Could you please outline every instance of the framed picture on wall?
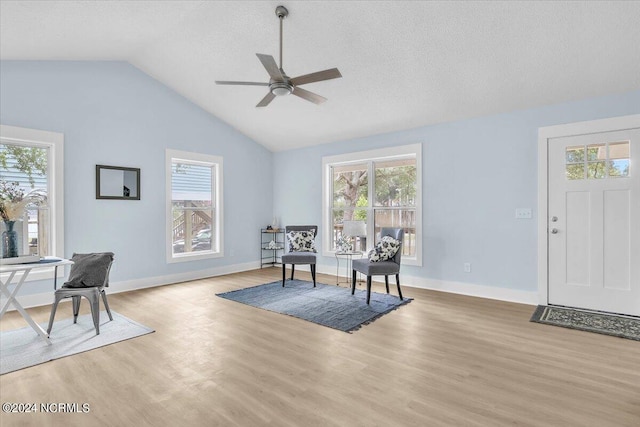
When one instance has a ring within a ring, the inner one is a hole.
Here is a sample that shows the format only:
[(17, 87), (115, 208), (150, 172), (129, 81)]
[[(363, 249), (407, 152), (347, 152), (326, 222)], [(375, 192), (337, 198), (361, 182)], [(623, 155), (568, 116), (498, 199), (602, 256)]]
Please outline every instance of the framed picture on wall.
[(96, 199), (127, 200), (140, 200), (140, 168), (135, 168), (101, 165), (96, 165)]

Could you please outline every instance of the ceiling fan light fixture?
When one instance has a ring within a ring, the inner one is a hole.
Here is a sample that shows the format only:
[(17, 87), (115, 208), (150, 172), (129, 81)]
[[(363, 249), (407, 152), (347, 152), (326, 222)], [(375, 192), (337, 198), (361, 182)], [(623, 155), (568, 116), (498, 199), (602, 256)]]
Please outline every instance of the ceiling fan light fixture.
[(293, 91), (293, 86), (284, 82), (278, 82), (276, 83), (271, 84), (270, 89), (271, 93), (276, 96), (285, 96), (291, 94)]

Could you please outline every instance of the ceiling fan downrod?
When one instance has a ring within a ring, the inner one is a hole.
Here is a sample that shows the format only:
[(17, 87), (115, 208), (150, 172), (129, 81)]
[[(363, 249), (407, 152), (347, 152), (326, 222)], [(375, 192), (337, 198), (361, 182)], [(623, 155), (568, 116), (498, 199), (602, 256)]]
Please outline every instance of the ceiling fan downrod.
[(284, 18), (288, 16), (289, 13), (285, 6), (279, 5), (275, 11), (276, 15), (279, 19), (280, 23), (279, 31), (280, 39), (279, 49), (280, 57), (279, 67), (281, 72), (284, 74), (283, 69), (283, 59), (282, 61), (283, 53), (283, 22)]

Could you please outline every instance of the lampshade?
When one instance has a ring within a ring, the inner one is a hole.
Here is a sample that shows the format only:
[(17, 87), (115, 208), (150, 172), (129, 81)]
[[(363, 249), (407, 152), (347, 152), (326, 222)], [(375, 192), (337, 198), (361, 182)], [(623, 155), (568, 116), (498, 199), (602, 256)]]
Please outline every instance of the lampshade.
[(366, 236), (366, 225), (364, 221), (343, 221), (343, 236), (349, 236), (353, 237), (360, 236)]

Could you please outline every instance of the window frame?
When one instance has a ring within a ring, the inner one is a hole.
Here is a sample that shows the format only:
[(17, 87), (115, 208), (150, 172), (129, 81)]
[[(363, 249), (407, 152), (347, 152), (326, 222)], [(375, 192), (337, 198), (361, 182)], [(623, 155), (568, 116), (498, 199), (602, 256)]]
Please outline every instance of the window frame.
[[(416, 164), (416, 196), (415, 200), (416, 222), (416, 251), (414, 257), (403, 256), (401, 263), (407, 265), (422, 266), (422, 144), (407, 145), (355, 152), (332, 156), (326, 156), (322, 158), (322, 172), (323, 176), (322, 187), (322, 222), (323, 226), (322, 237), (322, 255), (329, 257), (335, 256), (335, 250), (330, 250), (333, 230), (331, 212), (333, 208), (332, 200), (333, 196), (333, 184), (332, 167), (352, 164), (367, 163), (369, 168), (368, 189), (369, 194), (375, 195), (374, 183), (375, 179), (371, 173), (374, 162), (411, 157), (415, 156)], [(370, 219), (367, 223), (367, 236), (373, 236), (375, 232), (374, 211), (382, 207), (375, 205), (375, 200), (370, 200), (370, 205), (365, 208)], [(367, 239), (367, 250), (371, 249), (375, 243), (375, 239)]]
[[(51, 245), (50, 249), (52, 256), (65, 257), (64, 244), (64, 134), (60, 133), (5, 125), (0, 125), (0, 143), (7, 144), (45, 148), (49, 149), (49, 157), (47, 162), (48, 200), (50, 215), (50, 237)], [(54, 267), (38, 269), (27, 276), (26, 282), (51, 279)], [(65, 269), (58, 269), (58, 277), (64, 277)]]
[[(224, 248), (223, 229), (224, 225), (223, 216), (223, 158), (219, 156), (170, 149), (166, 149), (165, 155), (166, 195), (166, 259), (167, 263), (176, 263), (224, 257)], [(216, 240), (218, 244), (217, 250), (200, 251), (174, 254), (172, 249), (173, 243), (172, 172), (172, 166), (175, 160), (180, 160), (190, 164), (206, 166), (212, 166), (212, 190), (213, 194), (212, 203), (212, 207), (215, 212), (215, 217), (212, 221), (212, 226), (216, 231)]]

